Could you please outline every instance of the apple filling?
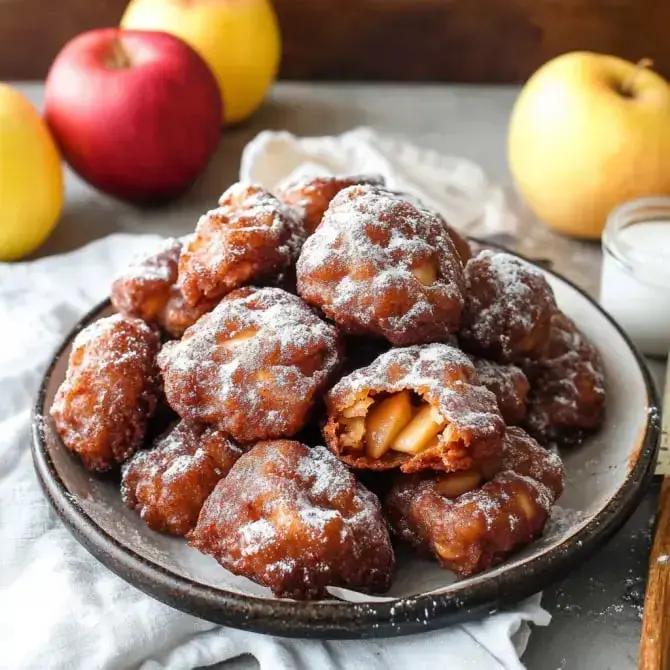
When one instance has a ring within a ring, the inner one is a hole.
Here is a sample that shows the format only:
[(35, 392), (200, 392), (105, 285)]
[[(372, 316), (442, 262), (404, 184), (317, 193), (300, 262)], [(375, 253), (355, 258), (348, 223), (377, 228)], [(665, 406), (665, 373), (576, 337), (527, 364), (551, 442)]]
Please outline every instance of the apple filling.
[(338, 420), (340, 427), (339, 442), (344, 451), (364, 453), (367, 457), (375, 460), (380, 459), (389, 451), (399, 452), (410, 455), (416, 455), (437, 445), (457, 440), (451, 427), (436, 409), (407, 389), (396, 394), (375, 397), (367, 396), (342, 411)]
[(483, 480), (482, 474), (476, 470), (465, 470), (446, 474), (440, 476), (436, 484), (437, 491), (443, 496), (447, 498), (453, 499), (477, 488)]
[(438, 275), (437, 268), (431, 263), (423, 263), (412, 268), (412, 273), (421, 284), (425, 286), (429, 286), (437, 280)]
[(235, 349), (248, 340), (254, 337), (259, 330), (255, 328), (251, 328), (237, 332), (234, 336), (230, 336), (225, 335), (219, 338), (218, 344), (226, 349), (233, 350)]

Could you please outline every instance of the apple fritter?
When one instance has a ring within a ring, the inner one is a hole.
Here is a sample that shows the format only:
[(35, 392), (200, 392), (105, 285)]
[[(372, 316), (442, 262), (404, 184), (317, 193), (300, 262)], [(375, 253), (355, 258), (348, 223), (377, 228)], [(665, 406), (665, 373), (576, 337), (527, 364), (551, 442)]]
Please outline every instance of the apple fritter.
[(271, 280), (291, 266), (299, 254), (305, 233), (299, 215), (260, 186), (238, 183), (230, 187), (220, 198), (219, 207), (202, 216), (198, 222), (194, 236), (183, 249), (180, 259), (178, 284), (188, 305), (195, 307), (205, 301), (217, 300), (233, 290), (242, 286)]
[(65, 379), (58, 390), (51, 409), (56, 428), (65, 446), (79, 456), (87, 469), (101, 472), (106, 471), (123, 462), (141, 446), (149, 421), (156, 409), (160, 395), (160, 375), (155, 361), (160, 345), (158, 334), (142, 320), (115, 315), (94, 322), (81, 331), (74, 340)]
[(328, 447), (343, 461), (354, 468), (380, 470), (399, 468), (405, 473), (426, 469), (449, 471), (466, 470), (473, 467), (494, 468), (499, 461), (502, 437), (505, 427), (494, 394), (481, 385), (472, 362), (462, 351), (445, 344), (433, 344), (390, 350), (376, 358), (369, 366), (357, 370), (341, 379), (326, 395), (327, 419), (323, 433)]
[(526, 358), (538, 358), (545, 348), (549, 335), (551, 316), (557, 308), (553, 292), (543, 273), (521, 259), (506, 253), (484, 250), (465, 265), (466, 291), (466, 302), (463, 314), (463, 326), (459, 335), (460, 342), (465, 349), (477, 355), (501, 362), (517, 362)]
[(601, 359), (597, 350), (567, 316), (558, 311), (552, 316), (550, 335), (545, 351), (538, 361), (526, 361), (523, 365), (532, 385), (528, 398), (528, 412), (524, 422), (526, 429), (542, 443), (556, 442), (568, 446), (578, 445), (587, 433), (599, 429), (604, 418), (606, 392), (604, 383), (605, 377)]
[(446, 221), (442, 215), (429, 207), (414, 195), (403, 191), (391, 189), (385, 189), (390, 192), (411, 203), (421, 210), (424, 210), (433, 216), (439, 218), (452, 242), (457, 251), (463, 265), (465, 265), (472, 255), (472, 245)]
[(276, 596), (300, 599), (327, 598), (327, 586), (337, 586), (380, 594), (388, 589), (395, 565), (394, 554), (378, 498), (356, 480), (353, 474), (324, 447), (310, 448), (296, 441), (260, 442), (237, 461), (226, 478), (220, 481), (202, 509), (197, 525), (191, 536), (191, 544), (202, 552), (210, 555), (228, 570), (270, 588)]
[(561, 495), (564, 483), (564, 469), (558, 455), (544, 449), (519, 428), (508, 428), (503, 441), (503, 460), (500, 472), (487, 482), (475, 473), (399, 475), (386, 498), (385, 511), (395, 534), (424, 554), (434, 556), (442, 567), (452, 570), (460, 577), (466, 577), (482, 571), (500, 562), (510, 554), (533, 541), (541, 534), (555, 500)]
[(298, 292), (306, 301), (320, 309), (348, 335), (382, 336), (396, 346), (447, 340), (460, 326), (464, 284), (462, 263), (442, 221), (437, 217), (392, 193), (373, 186), (353, 186), (339, 192), (331, 202), (318, 228), (306, 241), (297, 263)]
[(111, 290), (111, 297), (114, 307), (122, 314), (129, 317), (139, 318), (149, 323), (156, 323), (161, 312), (169, 300), (171, 288), (177, 281), (178, 264), (182, 246), (182, 240), (168, 237), (155, 252), (141, 258), (133, 259), (128, 268), (114, 280)]
[(204, 300), (194, 307), (186, 303), (180, 289), (176, 284), (178, 275), (178, 265), (183, 243), (182, 239), (168, 238), (153, 254), (134, 260), (130, 265), (112, 284), (111, 295), (112, 303), (119, 312), (127, 316), (139, 318), (150, 324), (157, 325), (172, 338), (180, 338), (184, 331), (205, 313), (211, 310), (217, 302)]
[(307, 235), (311, 235), (321, 222), (323, 215), (332, 200), (341, 190), (354, 185), (364, 184), (376, 186), (384, 186), (384, 181), (382, 177), (373, 175), (340, 175), (336, 176), (309, 177), (296, 180), (283, 185), (277, 190), (277, 196), (286, 204), (296, 209), (302, 217)]
[(481, 384), (495, 394), (503, 418), (508, 425), (520, 424), (526, 415), (526, 402), (530, 386), (525, 374), (519, 367), (509, 364), (501, 364), (478, 357), (472, 357)]
[(186, 331), (181, 341), (166, 343), (159, 356), (159, 364), (164, 378), (167, 401), (184, 420), (212, 425), (228, 434), (240, 444), (295, 435), (306, 423), (314, 403), (341, 362), (340, 340), (336, 329), (319, 318), (313, 310), (298, 297), (277, 288), (257, 288), (245, 287), (226, 296), (213, 311), (207, 314)]
[(185, 535), (194, 528), (203, 504), (218, 482), (226, 475), (242, 453), (241, 449), (222, 433), (210, 427), (188, 424), (182, 421), (155, 442), (152, 448), (139, 451), (123, 465), (121, 490), (123, 499), (127, 506), (138, 511), (148, 526), (154, 530), (180, 536)]

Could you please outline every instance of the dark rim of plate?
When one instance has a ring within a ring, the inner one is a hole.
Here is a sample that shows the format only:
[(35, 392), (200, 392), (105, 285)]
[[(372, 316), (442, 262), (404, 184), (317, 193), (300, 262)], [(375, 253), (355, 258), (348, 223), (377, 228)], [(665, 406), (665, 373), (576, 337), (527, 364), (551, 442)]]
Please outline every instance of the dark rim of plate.
[[(279, 636), (345, 639), (393, 636), (431, 630), (509, 608), (566, 575), (606, 542), (625, 522), (636, 508), (653, 476), (661, 429), (657, 392), (643, 358), (621, 327), (583, 290), (553, 270), (543, 267), (543, 271), (555, 276), (587, 299), (610, 323), (632, 352), (644, 381), (647, 395), (647, 423), (637, 451), (637, 459), (620, 488), (604, 507), (572, 535), (556, 546), (508, 571), (486, 577), (486, 572), (456, 593), (418, 595), (384, 602), (351, 603), (339, 601), (302, 602), (245, 595), (205, 585), (153, 563), (119, 542), (95, 523), (69, 492), (60, 477), (48, 452), (44, 435), (45, 404), (48, 384), (55, 366), (77, 333), (111, 305), (108, 299), (91, 309), (72, 329), (54, 355), (40, 386), (32, 416), (33, 458), (40, 483), (50, 503), (81, 544), (108, 568), (144, 592), (177, 609), (220, 624)], [(521, 255), (504, 250), (533, 264)]]

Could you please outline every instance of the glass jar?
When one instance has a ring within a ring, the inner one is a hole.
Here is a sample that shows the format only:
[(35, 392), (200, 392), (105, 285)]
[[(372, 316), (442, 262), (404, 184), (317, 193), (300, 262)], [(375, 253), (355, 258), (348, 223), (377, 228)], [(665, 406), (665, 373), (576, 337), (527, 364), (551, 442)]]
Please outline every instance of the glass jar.
[(623, 328), (641, 351), (647, 355), (667, 356), (670, 349), (670, 197), (650, 197), (629, 202), (615, 209), (608, 218), (602, 240), (604, 257), (603, 262), (600, 301), (602, 305)]

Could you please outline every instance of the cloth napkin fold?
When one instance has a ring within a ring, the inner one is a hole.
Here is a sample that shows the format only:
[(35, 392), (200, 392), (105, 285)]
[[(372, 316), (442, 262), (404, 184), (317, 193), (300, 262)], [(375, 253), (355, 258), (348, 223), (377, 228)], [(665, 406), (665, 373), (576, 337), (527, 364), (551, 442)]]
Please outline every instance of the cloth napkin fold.
[(450, 224), (463, 233), (476, 236), (516, 235), (519, 215), (510, 204), (503, 188), (491, 182), (480, 166), (464, 158), (444, 155), (429, 149), (420, 148), (400, 138), (380, 134), (370, 128), (360, 127), (338, 136), (314, 137), (298, 137), (286, 131), (266, 131), (261, 133), (245, 147), (241, 160), (240, 179), (260, 184), (272, 191), (279, 185), (301, 177), (340, 174), (381, 174), (389, 188), (409, 193), (420, 199), (426, 206), (442, 214)]
[[(114, 235), (67, 254), (28, 263), (0, 265), (0, 670), (188, 670), (211, 665), (245, 654), (254, 656), (262, 670), (331, 670), (365, 667), (365, 670), (420, 667), (427, 670), (509, 670), (523, 668), (519, 658), (530, 634), (528, 624), (548, 625), (550, 617), (540, 606), (538, 595), (520, 604), (515, 611), (497, 614), (471, 624), (395, 639), (373, 641), (283, 640), (250, 632), (224, 628), (176, 611), (146, 596), (117, 577), (85, 552), (59, 521), (42, 495), (30, 459), (30, 412), (41, 376), (54, 349), (79, 317), (108, 292), (111, 280), (136, 253), (144, 253), (157, 244), (157, 237)], [(260, 136), (246, 151), (241, 172), (248, 178), (270, 169), (277, 141), (293, 148), (294, 155), (319, 148), (321, 157), (333, 156), (332, 172), (360, 171), (360, 163), (340, 157), (337, 146), (358, 155), (379, 150), (374, 135), (359, 137), (360, 154), (356, 154), (355, 134), (334, 142), (332, 152), (308, 139), (304, 143), (285, 134)], [(488, 219), (473, 205), (468, 209), (459, 187), (448, 192), (459, 196), (453, 202), (465, 203), (462, 222)], [(425, 164), (420, 180), (436, 192), (449, 188), (430, 180), (430, 169)], [(305, 162), (300, 156), (292, 169), (276, 169), (277, 180)], [(421, 166), (421, 153), (416, 149), (414, 163)], [(397, 159), (384, 148), (390, 163)], [(452, 167), (458, 173), (458, 160), (452, 159)], [(399, 161), (410, 174), (410, 164)]]

